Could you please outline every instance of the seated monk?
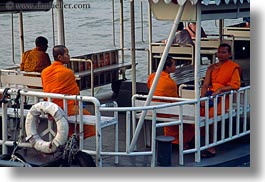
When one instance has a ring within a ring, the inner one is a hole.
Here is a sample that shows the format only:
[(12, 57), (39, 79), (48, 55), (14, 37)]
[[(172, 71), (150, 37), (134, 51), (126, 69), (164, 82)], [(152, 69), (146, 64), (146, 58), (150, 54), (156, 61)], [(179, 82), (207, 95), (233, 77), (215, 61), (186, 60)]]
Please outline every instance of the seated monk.
[[(49, 56), (46, 52), (46, 51), (48, 47), (48, 40), (44, 37), (40, 36), (36, 38), (35, 43), (36, 47), (34, 49), (24, 52), (22, 56), (22, 60), (20, 65), (20, 69), (21, 71), (30, 72), (37, 72), (41, 73), (43, 69), (50, 65), (51, 63)], [(35, 77), (33, 76), (39, 77), (39, 75), (26, 74), (24, 75), (28, 76)], [(29, 88), (37, 89), (41, 89), (41, 87), (37, 87), (29, 86)]]
[[(232, 90), (238, 90), (240, 87), (240, 67), (237, 63), (233, 62), (230, 58), (232, 55), (231, 50), (231, 46), (225, 43), (220, 45), (218, 49), (217, 55), (219, 62), (216, 63), (209, 66), (207, 70), (206, 75), (201, 91), (201, 97), (205, 97), (208, 93), (212, 93), (213, 96), (225, 92)], [(209, 157), (214, 156), (216, 152), (214, 148), (209, 148), (208, 150), (202, 153), (202, 157)], [(217, 114), (220, 115), (221, 113), (222, 103), (220, 100), (217, 105)], [(201, 104), (201, 116), (205, 116), (205, 104), (203, 101)], [(214, 107), (210, 107), (209, 110), (209, 118), (215, 117), (214, 116)], [(227, 96), (225, 100), (225, 109), (227, 110), (229, 107), (229, 97)], [(211, 124), (210, 133), (210, 139), (211, 141), (213, 137), (212, 135), (212, 131), (213, 129)]]
[[(170, 77), (170, 73), (174, 73), (176, 70), (175, 60), (169, 57), (168, 57), (164, 65), (163, 71), (162, 71), (156, 88), (154, 94), (154, 96), (178, 97), (179, 97), (176, 82)], [(189, 148), (190, 146), (189, 145), (194, 136), (194, 126), (189, 124), (184, 124), (183, 133), (183, 138), (184, 148)], [(168, 126), (164, 127), (164, 135), (167, 136), (171, 136), (175, 137), (175, 140), (171, 143), (175, 144), (179, 144), (179, 131), (178, 126)], [(147, 84), (149, 90), (150, 89), (152, 85), (155, 75), (155, 73), (153, 73), (149, 76)], [(174, 115), (159, 114), (159, 117), (174, 117)]]
[(41, 73), (42, 70), (51, 64), (51, 62), (49, 56), (46, 52), (46, 51), (48, 47), (48, 41), (46, 38), (39, 36), (41, 37), (37, 37), (35, 41), (36, 47), (34, 49), (26, 51), (22, 56), (22, 61), (20, 65), (20, 69), (21, 71), (32, 72), (37, 72)]
[[(72, 95), (79, 95), (80, 91), (75, 79), (74, 72), (63, 65), (69, 63), (70, 59), (70, 57), (68, 53), (68, 49), (64, 46), (62, 45), (58, 45), (53, 48), (53, 50), (54, 62), (49, 66), (42, 71), (41, 75), (43, 88), (44, 92), (53, 93), (67, 94)], [(68, 115), (72, 115), (79, 114), (78, 103), (75, 102), (77, 101), (72, 100), (68, 100), (67, 104), (68, 110)], [(95, 134), (95, 127), (90, 125), (84, 125), (84, 136), (85, 138), (96, 135)], [(63, 108), (63, 100), (61, 99), (52, 99), (52, 101), (62, 108)], [(74, 124), (69, 124), (69, 138), (74, 132)], [(83, 114), (88, 115), (90, 115), (90, 112), (84, 109), (83, 110)], [(77, 130), (79, 130), (79, 127), (77, 127)]]

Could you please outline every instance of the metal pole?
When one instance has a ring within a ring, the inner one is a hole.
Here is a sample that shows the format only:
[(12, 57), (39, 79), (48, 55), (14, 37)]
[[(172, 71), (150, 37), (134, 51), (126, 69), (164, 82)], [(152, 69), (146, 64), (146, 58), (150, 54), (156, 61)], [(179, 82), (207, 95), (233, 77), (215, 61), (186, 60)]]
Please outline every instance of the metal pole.
[(57, 10), (57, 14), (58, 28), (58, 44), (61, 45), (65, 45), (65, 39), (64, 24), (63, 6), (63, 0), (57, 0), (57, 6), (58, 6)]
[(51, 11), (52, 15), (52, 31), (53, 35), (52, 33), (53, 37), (53, 46), (55, 46), (55, 28), (54, 23), (55, 25), (54, 16), (54, 12), (53, 7)]
[(200, 71), (200, 62), (201, 58), (200, 54), (201, 40), (201, 4), (199, 1), (196, 6), (197, 6), (197, 15), (196, 30), (196, 34), (195, 53), (195, 69), (194, 73), (195, 89), (195, 98), (197, 99), (195, 119), (195, 148), (196, 148), (198, 152), (196, 152), (195, 157), (195, 161), (199, 162), (200, 160), (200, 149), (199, 151), (200, 143), (200, 128), (199, 124), (200, 116), (200, 76), (201, 78)]
[(141, 31), (141, 39), (143, 43), (144, 41), (144, 37), (143, 22), (143, 4), (142, 0), (140, 2), (140, 19), (141, 25), (140, 23)]
[(11, 37), (12, 51), (12, 60), (14, 64), (16, 64), (15, 61), (14, 45), (14, 17), (12, 12), (11, 14)]
[(123, 0), (120, 0), (120, 41), (121, 57), (122, 63), (124, 63), (124, 29), (123, 14)]
[(115, 18), (114, 20), (115, 16), (115, 8), (114, 4), (115, 4), (114, 0), (112, 0), (112, 27), (113, 39), (113, 43), (114, 47), (116, 47), (115, 40)]
[(219, 21), (219, 39), (221, 43), (223, 39), (223, 31), (224, 21), (225, 20), (221, 19)]
[[(181, 19), (184, 9), (186, 3), (183, 3), (185, 4), (179, 6), (179, 10), (178, 11), (175, 19), (173, 23), (169, 37), (162, 55), (160, 62), (158, 66), (154, 80), (149, 92), (147, 99), (144, 106), (149, 106), (151, 101), (155, 90), (161, 73), (163, 69), (164, 64), (172, 43), (175, 36), (176, 31), (179, 23)], [(133, 150), (136, 144), (136, 142), (140, 133), (140, 128), (142, 128), (142, 127), (146, 113), (146, 111), (142, 111), (141, 116), (139, 120), (138, 124), (136, 128), (135, 134), (133, 135), (132, 142), (130, 148), (131, 152)]]
[(148, 63), (149, 61), (148, 68), (148, 75), (152, 73), (152, 64), (153, 66), (152, 61), (152, 15), (150, 2), (148, 0), (148, 19), (149, 25), (148, 23), (149, 27), (149, 58)]
[(136, 71), (135, 54), (135, 19), (134, 4), (134, 0), (131, 0), (130, 3), (130, 11), (131, 27), (131, 55), (132, 71), (132, 95), (136, 94)]
[(23, 14), (21, 11), (19, 14), (20, 31), (20, 44), (21, 54), (21, 58), (22, 60), (22, 55), (24, 52), (24, 36), (23, 21)]

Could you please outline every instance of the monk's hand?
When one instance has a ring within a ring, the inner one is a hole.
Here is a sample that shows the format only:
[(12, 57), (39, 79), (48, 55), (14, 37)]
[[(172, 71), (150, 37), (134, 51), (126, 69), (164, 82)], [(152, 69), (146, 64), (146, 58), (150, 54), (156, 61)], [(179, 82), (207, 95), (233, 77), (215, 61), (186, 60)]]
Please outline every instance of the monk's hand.
[(54, 121), (54, 119), (50, 114), (46, 114), (48, 115), (48, 120), (50, 121)]
[(222, 93), (221, 89), (217, 89), (212, 95), (213, 96), (215, 96)]

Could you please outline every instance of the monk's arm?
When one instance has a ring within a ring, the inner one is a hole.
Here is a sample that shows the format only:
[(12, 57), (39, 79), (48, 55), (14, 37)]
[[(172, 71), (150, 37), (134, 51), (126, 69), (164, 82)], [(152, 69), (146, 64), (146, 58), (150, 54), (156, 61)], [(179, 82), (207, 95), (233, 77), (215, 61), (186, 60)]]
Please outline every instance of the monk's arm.
[(240, 71), (238, 67), (237, 69), (235, 69), (232, 75), (231, 80), (228, 84), (229, 85), (234, 89), (237, 90), (239, 89), (241, 84), (240, 77)]
[(211, 81), (211, 77), (212, 67), (209, 67), (207, 70), (206, 75), (204, 80), (203, 85), (201, 89), (201, 97), (204, 97), (205, 96), (208, 89), (210, 85)]

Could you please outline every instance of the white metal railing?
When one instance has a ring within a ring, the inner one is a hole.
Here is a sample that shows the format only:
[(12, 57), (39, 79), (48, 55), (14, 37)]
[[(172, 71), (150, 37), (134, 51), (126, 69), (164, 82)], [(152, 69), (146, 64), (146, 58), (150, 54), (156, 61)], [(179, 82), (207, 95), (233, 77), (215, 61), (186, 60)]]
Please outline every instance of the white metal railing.
[[(178, 112), (176, 107), (176, 115), (179, 115), (180, 122), (176, 124), (181, 126), (180, 132), (183, 128), (181, 125), (186, 124), (192, 124), (200, 126), (195, 128), (195, 137), (197, 137), (195, 144), (195, 148), (186, 150), (182, 150), (183, 144), (180, 140), (179, 162), (182, 166), (184, 162), (183, 154), (196, 153), (197, 156), (195, 158), (196, 162), (200, 162), (200, 152), (205, 149), (219, 145), (243, 136), (249, 134), (250, 130), (248, 118), (248, 114), (250, 110), (249, 98), (250, 86), (246, 86), (248, 87), (241, 88), (237, 91), (232, 91), (221, 94), (215, 97), (208, 97), (200, 98), (201, 102), (205, 102), (205, 116), (200, 116), (199, 123), (195, 123), (195, 116), (196, 110), (194, 110), (193, 115), (193, 119), (185, 119), (185, 114), (180, 109)], [(186, 105), (194, 104), (195, 109), (197, 101), (194, 99), (182, 100), (182, 102), (180, 98), (156, 97), (152, 98), (167, 101), (175, 101), (175, 103), (166, 103), (162, 105), (150, 106), (146, 107), (138, 108), (141, 112), (146, 109), (152, 110), (152, 122), (155, 122), (156, 126), (159, 126), (157, 123), (159, 120), (157, 113), (157, 110), (163, 107), (169, 108), (163, 111), (166, 114), (170, 114), (170, 107), (178, 106), (183, 108)], [(209, 117), (209, 102), (212, 98), (214, 103), (213, 110), (214, 114), (213, 117)], [(221, 112), (218, 112), (217, 105), (219, 100), (224, 104), (227, 97), (228, 97), (229, 101), (229, 106), (222, 104), (221, 108)], [(201, 127), (205, 127), (205, 140), (203, 144), (201, 144), (201, 135), (200, 133)], [(142, 99), (148, 97), (146, 96), (135, 95), (133, 99), (133, 105), (135, 105), (137, 99)], [(151, 140), (153, 146), (155, 143), (156, 130), (153, 127)], [(210, 125), (214, 126), (213, 127), (213, 141), (210, 141), (211, 135), (210, 129)], [(137, 117), (133, 117), (133, 122), (136, 126)], [(181, 132), (179, 138), (183, 138), (183, 134)], [(221, 130), (218, 130), (218, 123), (219, 123)], [(166, 126), (166, 124), (162, 124), (161, 126)], [(136, 129), (135, 133), (139, 132)], [(219, 133), (220, 137), (217, 137)], [(190, 113), (189, 116), (192, 116)]]
[[(79, 149), (84, 151), (88, 153), (96, 155), (96, 164), (102, 167), (101, 151), (102, 139), (101, 128), (108, 126), (112, 124), (117, 124), (118, 122), (117, 114), (113, 113), (113, 117), (109, 117), (112, 123), (108, 123), (102, 126), (102, 116), (99, 110), (100, 106), (100, 103), (97, 98), (88, 96), (74, 95), (68, 95), (49, 93), (40, 92), (23, 90), (15, 89), (10, 89), (6, 92), (10, 95), (6, 100), (8, 102), (2, 102), (1, 115), (2, 113), (2, 140), (0, 140), (0, 144), (2, 145), (2, 154), (7, 154), (7, 146), (12, 146), (16, 141), (12, 141), (8, 139), (8, 108), (13, 100), (15, 98), (19, 95), (21, 95), (19, 109), (17, 117), (20, 121), (20, 132), (19, 137), (21, 137), (19, 141), (18, 146), (23, 147), (32, 147), (32, 145), (26, 141), (24, 121), (27, 114), (28, 110), (24, 109), (24, 104), (26, 101), (25, 97), (33, 97), (33, 104), (42, 101), (46, 100), (51, 102), (52, 99), (63, 99), (64, 111), (67, 115), (68, 112), (67, 103), (68, 100), (75, 100), (78, 104), (78, 118), (80, 118), (79, 131), (78, 135), (79, 137)], [(84, 150), (84, 129), (83, 124), (87, 122), (82, 119), (84, 118), (83, 111), (83, 102), (92, 103), (94, 108), (94, 115), (93, 117), (94, 123), (90, 122), (95, 125), (96, 131), (96, 147), (95, 151), (86, 149)], [(52, 129), (52, 122), (48, 122), (48, 129), (50, 132), (54, 132)], [(0, 89), (0, 93), (4, 93), (4, 89)], [(117, 134), (118, 127), (117, 126), (115, 134)], [(117, 149), (116, 145), (114, 149)], [(117, 161), (117, 157), (115, 160)]]
[[(209, 100), (214, 99), (214, 117), (207, 116), (209, 114), (208, 109), (206, 109), (206, 115), (204, 116), (200, 116), (199, 123), (195, 122), (192, 117), (186, 118), (187, 112), (184, 108), (188, 105), (194, 105), (194, 111), (188, 112), (190, 113), (194, 112), (194, 116), (195, 118), (197, 100), (195, 99), (176, 98), (166, 97), (152, 97), (155, 99), (170, 101), (159, 105), (141, 106), (136, 106), (134, 102), (138, 99), (143, 99), (148, 96), (136, 95), (132, 96), (132, 107), (109, 107), (106, 105), (101, 105), (95, 97), (54, 94), (21, 90), (20, 93), (23, 96), (35, 96), (34, 102), (38, 102), (42, 98), (48, 98), (48, 101), (53, 98), (64, 99), (64, 109), (67, 114), (67, 100), (78, 100), (79, 104), (79, 112), (83, 117), (81, 111), (84, 102), (90, 102), (94, 105), (96, 120), (96, 127), (99, 129), (96, 137), (101, 136), (100, 118), (103, 112), (113, 112), (116, 118), (120, 114), (125, 112), (126, 116), (125, 119), (126, 125), (125, 134), (125, 151), (104, 152), (99, 147), (95, 153), (101, 160), (101, 155), (122, 156), (130, 156), (147, 155), (151, 156), (151, 167), (155, 167), (156, 145), (156, 128), (171, 125), (180, 125), (180, 134), (179, 138), (183, 140), (183, 124), (191, 124), (198, 125), (195, 137), (197, 137), (194, 148), (186, 150), (183, 149), (183, 144), (180, 144), (179, 162), (182, 166), (184, 163), (184, 154), (195, 153), (195, 158), (196, 162), (200, 162), (200, 152), (208, 148), (219, 145), (243, 136), (250, 133), (248, 114), (250, 110), (249, 98), (250, 86), (249, 86), (238, 89), (238, 91), (231, 91), (215, 97), (205, 97), (200, 99), (201, 102), (205, 102), (205, 108), (210, 108), (209, 107)], [(137, 137), (142, 128), (136, 128), (137, 124), (137, 119), (136, 115), (144, 111), (151, 113), (152, 126), (151, 141), (151, 148), (140, 151), (134, 150), (137, 146), (132, 146), (131, 137)], [(3, 137), (0, 143), (3, 148), (3, 152), (7, 152), (5, 146), (12, 145), (12, 141), (7, 141), (7, 130), (6, 126), (7, 118), (5, 109), (7, 104), (3, 103), (2, 106), (2, 125)], [(163, 123), (159, 123), (159, 113), (169, 109), (178, 107), (178, 117), (171, 121), (166, 121)], [(224, 101), (227, 96), (229, 99), (229, 108), (227, 109), (225, 105), (222, 106), (221, 113), (218, 114), (217, 109), (218, 99)], [(82, 134), (83, 129), (83, 125), (80, 123), (80, 148), (85, 152), (89, 153), (92, 152), (84, 148), (84, 142)], [(200, 131), (201, 127), (205, 127), (205, 140), (201, 143), (201, 138)], [(210, 125), (213, 125), (213, 141), (210, 141)], [(18, 90), (12, 89), (8, 92), (12, 95), (18, 95)], [(20, 146), (25, 147), (32, 147), (25, 141), (18, 145)], [(24, 124), (23, 112), (23, 108), (20, 112), (20, 119)], [(96, 139), (101, 145), (101, 137)], [(23, 107), (24, 99), (21, 102), (21, 108)], [(217, 125), (220, 125), (220, 132), (218, 129)], [(0, 89), (0, 93), (2, 93), (4, 89)], [(219, 132), (221, 133), (221, 137), (218, 136)], [(25, 131), (23, 127), (21, 131)]]

